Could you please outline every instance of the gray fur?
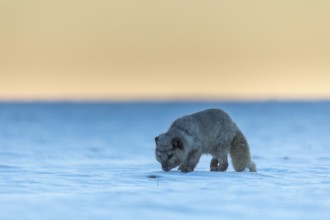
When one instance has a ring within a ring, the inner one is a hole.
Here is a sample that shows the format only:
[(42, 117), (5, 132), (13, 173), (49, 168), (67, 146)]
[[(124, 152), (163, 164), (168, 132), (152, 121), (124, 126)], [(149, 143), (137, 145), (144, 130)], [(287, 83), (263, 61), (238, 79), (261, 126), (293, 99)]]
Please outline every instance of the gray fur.
[(190, 115), (184, 116), (174, 121), (167, 132), (161, 134), (155, 138), (156, 146), (155, 154), (156, 158), (161, 164), (164, 171), (168, 171), (178, 166), (182, 172), (192, 172), (197, 165), (202, 154), (211, 154), (212, 158), (210, 165), (210, 171), (226, 171), (228, 166), (227, 155), (230, 154), (235, 171), (243, 171), (246, 167), (252, 172), (256, 172), (256, 167), (251, 158), (249, 146), (243, 134), (227, 113), (219, 109), (209, 109)]

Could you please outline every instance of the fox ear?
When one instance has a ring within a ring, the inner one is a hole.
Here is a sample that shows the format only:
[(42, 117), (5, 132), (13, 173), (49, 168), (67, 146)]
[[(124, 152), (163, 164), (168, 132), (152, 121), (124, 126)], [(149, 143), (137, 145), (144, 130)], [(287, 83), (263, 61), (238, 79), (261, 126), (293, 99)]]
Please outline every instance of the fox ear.
[(182, 150), (183, 148), (183, 143), (182, 139), (178, 137), (174, 137), (171, 142), (173, 148), (175, 149), (177, 148)]
[(155, 138), (155, 142), (157, 145), (159, 137), (157, 135)]

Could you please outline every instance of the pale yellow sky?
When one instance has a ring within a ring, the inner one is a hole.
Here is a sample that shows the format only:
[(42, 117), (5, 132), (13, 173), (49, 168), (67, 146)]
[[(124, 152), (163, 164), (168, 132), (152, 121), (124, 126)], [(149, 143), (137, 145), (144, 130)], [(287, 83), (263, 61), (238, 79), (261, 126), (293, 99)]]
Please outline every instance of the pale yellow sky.
[(38, 0), (0, 0), (0, 99), (204, 99), (299, 99), (330, 98), (330, 1), (324, 0), (311, 1), (301, 0), (254, 1), (176, 0), (159, 1), (155, 0), (89, 0), (60, 0), (56, 1)]

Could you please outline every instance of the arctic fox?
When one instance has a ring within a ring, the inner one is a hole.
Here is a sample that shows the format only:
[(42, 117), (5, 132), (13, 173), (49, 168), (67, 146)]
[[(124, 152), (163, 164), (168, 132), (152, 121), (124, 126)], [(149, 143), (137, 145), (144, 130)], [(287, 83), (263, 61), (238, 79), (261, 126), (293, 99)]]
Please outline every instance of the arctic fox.
[(212, 158), (210, 164), (210, 171), (226, 171), (228, 166), (227, 155), (230, 154), (233, 166), (236, 172), (243, 171), (246, 167), (252, 172), (256, 171), (255, 163), (252, 161), (249, 146), (246, 139), (239, 128), (232, 120), (228, 114), (222, 110), (218, 109), (209, 109), (179, 118), (173, 122), (167, 132), (161, 134), (155, 138), (156, 146), (155, 155), (158, 162), (160, 162), (163, 170), (168, 171), (176, 167), (183, 172), (192, 172), (197, 165), (202, 154), (211, 154)]

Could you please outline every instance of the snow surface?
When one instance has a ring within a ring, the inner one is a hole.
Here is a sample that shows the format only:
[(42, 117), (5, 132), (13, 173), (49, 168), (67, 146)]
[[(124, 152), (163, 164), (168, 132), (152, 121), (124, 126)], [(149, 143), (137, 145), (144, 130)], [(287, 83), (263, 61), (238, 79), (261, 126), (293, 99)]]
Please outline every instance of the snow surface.
[[(16, 103), (4, 102), (0, 103), (0, 219), (40, 219), (44, 220), (85, 219), (248, 219), (330, 219), (330, 102), (225, 102), (205, 103), (201, 102), (145, 103)], [(231, 165), (226, 173), (208, 172), (210, 156), (203, 156), (195, 172), (184, 174), (177, 171), (163, 172), (154, 157), (154, 137), (167, 129), (172, 121), (178, 117), (211, 107), (221, 108), (228, 112), (245, 134), (250, 144), (253, 157), (258, 169), (258, 173), (242, 172), (234, 172)]]

